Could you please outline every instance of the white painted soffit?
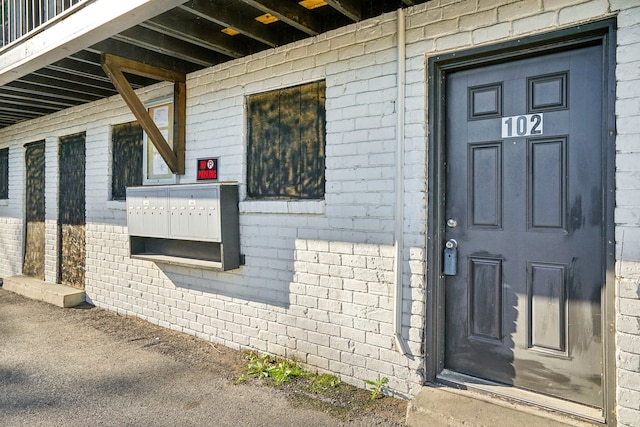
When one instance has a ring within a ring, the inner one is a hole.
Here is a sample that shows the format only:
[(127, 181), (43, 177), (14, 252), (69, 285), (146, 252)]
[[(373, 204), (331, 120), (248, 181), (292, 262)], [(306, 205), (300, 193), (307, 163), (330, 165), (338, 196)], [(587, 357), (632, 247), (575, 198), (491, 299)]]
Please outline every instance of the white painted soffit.
[(90, 0), (87, 4), (60, 20), (56, 20), (44, 30), (16, 42), (0, 53), (0, 86), (8, 83), (55, 62), (149, 19), (178, 6), (187, 0)]

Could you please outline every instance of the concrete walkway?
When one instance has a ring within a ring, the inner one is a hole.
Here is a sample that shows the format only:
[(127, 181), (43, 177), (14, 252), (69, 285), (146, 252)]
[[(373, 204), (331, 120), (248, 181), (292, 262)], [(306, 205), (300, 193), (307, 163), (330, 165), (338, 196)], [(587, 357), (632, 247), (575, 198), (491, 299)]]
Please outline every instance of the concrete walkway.
[(459, 390), (449, 387), (424, 387), (409, 404), (407, 415), (407, 426), (412, 427), (511, 427), (515, 426), (526, 427), (591, 427), (604, 426), (602, 424), (568, 416), (563, 413), (555, 412), (493, 396), (468, 390)]

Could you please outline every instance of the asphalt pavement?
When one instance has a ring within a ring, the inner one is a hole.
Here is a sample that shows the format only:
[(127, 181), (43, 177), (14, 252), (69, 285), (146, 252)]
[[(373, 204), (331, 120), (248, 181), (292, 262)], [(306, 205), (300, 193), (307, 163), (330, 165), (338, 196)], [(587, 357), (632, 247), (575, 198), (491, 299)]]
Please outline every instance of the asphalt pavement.
[(256, 382), (233, 384), (233, 355), (224, 348), (136, 320), (129, 319), (104, 310), (89, 307), (65, 309), (25, 298), (0, 288), (0, 426), (228, 426), (345, 426), (398, 425), (366, 416), (345, 420), (313, 408), (296, 405), (284, 392)]

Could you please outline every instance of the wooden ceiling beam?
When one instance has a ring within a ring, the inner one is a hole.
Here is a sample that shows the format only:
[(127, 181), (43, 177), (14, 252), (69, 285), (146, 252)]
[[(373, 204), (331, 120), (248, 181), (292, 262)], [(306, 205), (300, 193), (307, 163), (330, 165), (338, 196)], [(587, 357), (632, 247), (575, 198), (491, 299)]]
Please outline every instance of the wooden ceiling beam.
[(215, 1), (205, 0), (191, 0), (178, 7), (196, 16), (200, 17), (224, 27), (229, 27), (257, 41), (270, 47), (275, 47), (280, 46), (281, 42), (277, 35), (270, 31), (262, 24), (252, 19), (248, 19), (235, 13), (223, 5), (219, 4)]
[(53, 97), (40, 93), (30, 93), (28, 94), (22, 91), (7, 85), (4, 86), (0, 87), (0, 97), (3, 99), (29, 100), (35, 103), (45, 105), (50, 105), (56, 107), (57, 109), (64, 108), (68, 108), (76, 105), (79, 103)]
[(140, 26), (147, 28), (204, 48), (215, 51), (231, 58), (239, 58), (251, 54), (250, 46), (240, 40), (222, 33), (216, 29), (202, 24), (202, 18), (199, 19), (188, 13), (182, 9), (177, 8), (170, 13), (161, 15), (144, 22)]
[[(186, 75), (169, 70), (114, 56), (105, 53), (102, 57), (102, 67), (115, 86), (149, 138), (172, 172), (183, 176), (185, 172), (186, 108)], [(126, 79), (123, 73), (134, 74), (162, 81), (169, 81), (174, 83), (173, 149), (168, 143), (154, 122), (144, 105)]]
[(10, 126), (25, 120), (31, 119), (33, 118), (29, 116), (25, 116), (21, 114), (17, 115), (12, 112), (9, 112), (0, 110), (0, 126)]
[(361, 5), (357, 1), (353, 0), (325, 0), (327, 4), (347, 17), (355, 22), (358, 22), (362, 20), (362, 16)]
[[(88, 48), (81, 51), (77, 52), (65, 59), (54, 63), (47, 69), (56, 67), (74, 76), (81, 75), (85, 75), (89, 69), (92, 71), (88, 77), (95, 79), (106, 81), (108, 88), (113, 89), (111, 81), (105, 76), (101, 66), (101, 56), (103, 52)], [(156, 82), (139, 76), (132, 75), (127, 79), (134, 89), (147, 86)], [(142, 55), (138, 55), (135, 60), (143, 60)], [(114, 52), (105, 52), (109, 54)]]
[(22, 118), (13, 118), (9, 119), (9, 118), (6, 114), (2, 114), (2, 116), (0, 119), (0, 128), (3, 127), (7, 127), (15, 124), (18, 123), (24, 119)]
[(114, 89), (97, 88), (75, 83), (72, 79), (64, 80), (57, 80), (45, 75), (39, 75), (35, 73), (32, 73), (17, 80), (16, 82), (21, 82), (24, 84), (36, 85), (47, 91), (59, 91), (79, 95), (87, 94), (87, 100), (93, 100), (111, 96), (115, 94)]
[(113, 39), (152, 51), (165, 54), (180, 59), (206, 67), (212, 66), (219, 62), (221, 62), (219, 56), (210, 50), (202, 48), (148, 29), (138, 26), (122, 32), (112, 37)]
[(322, 31), (322, 25), (318, 16), (307, 9), (299, 5), (282, 2), (281, 0), (241, 0), (242, 2), (251, 6), (265, 13), (269, 13), (289, 25), (311, 36), (319, 35)]
[(87, 103), (100, 98), (100, 96), (79, 92), (74, 92), (60, 88), (50, 86), (48, 87), (32, 82), (19, 79), (1, 87), (29, 94), (29, 96), (45, 93), (49, 96), (54, 96), (60, 99), (68, 100), (76, 104)]
[[(202, 68), (201, 66), (172, 57), (168, 55), (140, 48), (124, 42), (110, 38), (92, 46), (92, 50), (98, 51), (120, 57), (162, 68), (174, 70), (175, 72), (187, 74)], [(130, 81), (131, 85), (134, 82)]]
[(42, 111), (35, 108), (25, 109), (24, 106), (17, 108), (9, 108), (4, 102), (0, 106), (0, 110), (3, 116), (6, 115), (13, 117), (20, 118), (24, 118), (31, 119), (43, 116), (52, 112), (48, 111)]
[(78, 76), (82, 76), (93, 79), (101, 79), (108, 84), (110, 82), (104, 77), (99, 63), (90, 63), (80, 59), (76, 59), (72, 57), (68, 57), (51, 64), (55, 67), (67, 70), (72, 74)]
[(11, 110), (14, 109), (21, 112), (25, 110), (27, 106), (26, 110), (30, 112), (34, 112), (40, 115), (52, 114), (53, 113), (60, 110), (59, 106), (55, 106), (50, 104), (45, 104), (30, 99), (22, 98), (13, 98), (5, 96), (3, 98), (3, 107)]
[(65, 81), (73, 80), (73, 82), (87, 86), (94, 87), (102, 89), (113, 90), (113, 85), (106, 77), (100, 76), (89, 76), (75, 73), (74, 70), (51, 65), (37, 71), (33, 74), (48, 76), (53, 79)]

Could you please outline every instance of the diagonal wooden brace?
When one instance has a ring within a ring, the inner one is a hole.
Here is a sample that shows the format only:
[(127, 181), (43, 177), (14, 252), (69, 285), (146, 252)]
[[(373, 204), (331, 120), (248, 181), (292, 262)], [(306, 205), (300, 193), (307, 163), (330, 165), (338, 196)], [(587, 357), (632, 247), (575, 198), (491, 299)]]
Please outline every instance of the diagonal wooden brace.
[[(175, 72), (107, 54), (103, 54), (101, 58), (101, 66), (130, 109), (157, 150), (173, 173), (181, 175), (185, 174), (186, 102), (186, 78), (185, 74)], [(173, 150), (169, 145), (161, 133), (148, 112), (125, 77), (124, 72), (162, 81), (170, 81), (174, 83)]]

